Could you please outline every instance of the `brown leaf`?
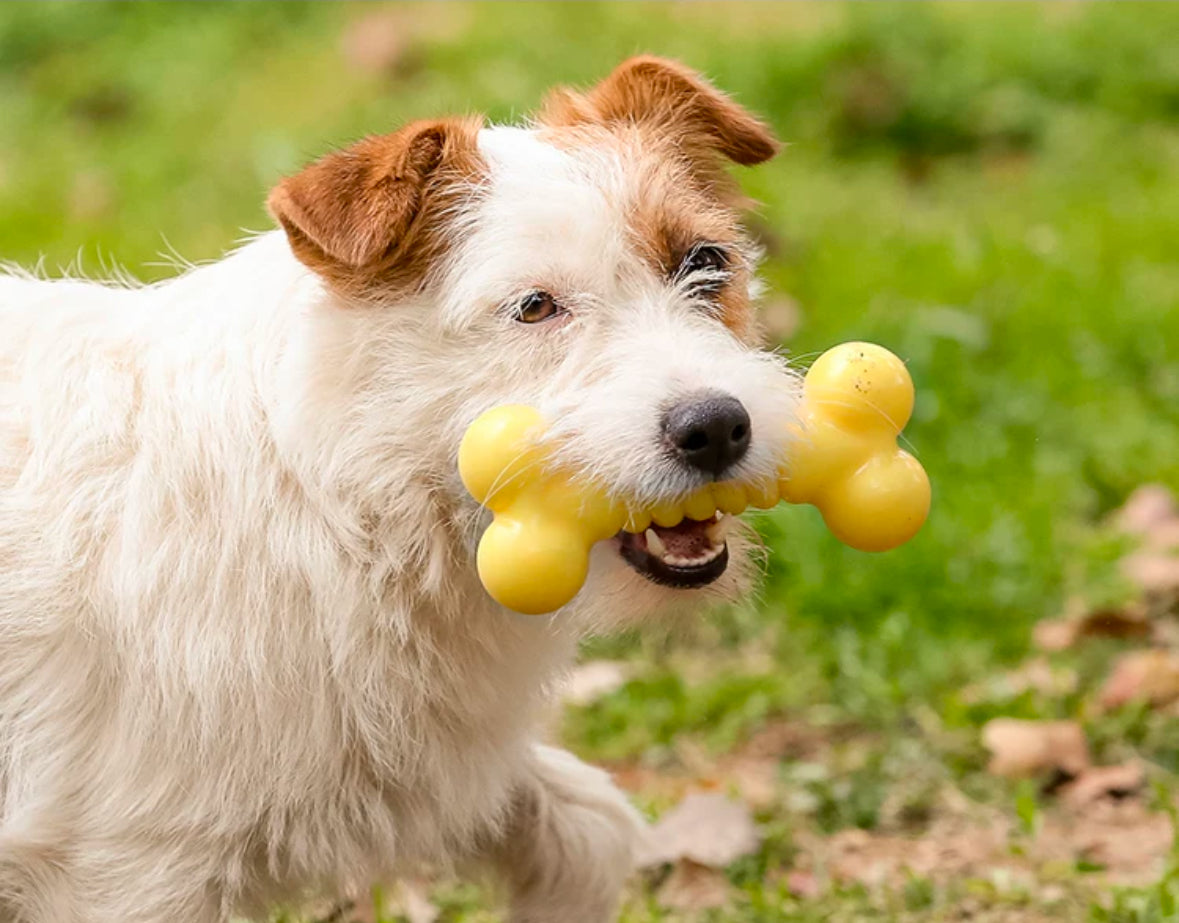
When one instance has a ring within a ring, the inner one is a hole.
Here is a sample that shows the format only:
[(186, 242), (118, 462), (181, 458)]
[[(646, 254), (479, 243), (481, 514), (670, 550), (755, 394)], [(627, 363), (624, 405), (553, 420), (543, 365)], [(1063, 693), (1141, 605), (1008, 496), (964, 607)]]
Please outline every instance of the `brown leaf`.
[(1179, 593), (1179, 555), (1165, 550), (1143, 549), (1127, 556), (1122, 562), (1122, 570), (1125, 576), (1148, 595), (1165, 596)]
[(341, 51), (345, 59), (359, 71), (372, 74), (395, 74), (407, 68), (413, 43), (410, 33), (412, 22), (396, 10), (385, 9), (369, 13), (350, 23), (341, 37)]
[(805, 869), (796, 869), (789, 872), (786, 879), (786, 886), (792, 896), (804, 899), (812, 899), (821, 895), (823, 890), (813, 871)]
[(562, 698), (567, 702), (574, 705), (588, 705), (623, 686), (628, 679), (626, 665), (615, 661), (598, 660), (583, 663), (576, 666), (569, 672), (562, 686)]
[(1132, 604), (1121, 608), (1109, 607), (1094, 610), (1086, 614), (1080, 622), (1080, 637), (1125, 639), (1148, 637), (1152, 629), (1145, 609), (1142, 605)]
[(910, 874), (942, 880), (969, 877), (1003, 866), (1008, 859), (1002, 855), (1006, 837), (1000, 829), (975, 826), (963, 827), (953, 824), (942, 826), (935, 825), (917, 837), (894, 836), (853, 829), (838, 832), (816, 850), (824, 857), (833, 878), (840, 881), (856, 882), (872, 888), (886, 883), (901, 884)]
[(1099, 703), (1103, 709), (1117, 708), (1134, 701), (1140, 701), (1154, 707), (1164, 706), (1179, 699), (1179, 655), (1159, 648), (1129, 652), (1119, 658), (1099, 695)]
[(1033, 628), (1033, 641), (1042, 650), (1053, 652), (1069, 649), (1084, 638), (1144, 638), (1151, 634), (1151, 624), (1144, 606), (1136, 603), (1120, 607), (1105, 607), (1084, 611), (1082, 602), (1074, 601), (1068, 608), (1078, 610), (1076, 614), (1040, 622)]
[(651, 830), (648, 842), (641, 853), (638, 864), (642, 868), (676, 862), (682, 859), (713, 868), (723, 868), (740, 858), (753, 853), (759, 848), (760, 838), (748, 806), (718, 793), (695, 793), (687, 796), (678, 806), (667, 812)]
[(1145, 782), (1145, 774), (1141, 765), (1136, 762), (1102, 767), (1092, 767), (1084, 771), (1073, 781), (1061, 789), (1061, 798), (1076, 808), (1104, 798), (1121, 798), (1132, 794), (1141, 789)]
[(1162, 550), (1179, 551), (1179, 518), (1162, 524), (1151, 530), (1147, 540), (1150, 547)]
[(1079, 640), (1080, 628), (1080, 620), (1075, 618), (1059, 618), (1042, 620), (1033, 627), (1033, 643), (1042, 650), (1050, 652), (1056, 652), (1071, 648)]
[(725, 874), (715, 869), (682, 858), (675, 866), (671, 874), (658, 889), (656, 899), (663, 908), (675, 910), (699, 910), (723, 907), (729, 901), (731, 886)]
[(1140, 536), (1147, 540), (1160, 529), (1169, 529), (1171, 525), (1179, 520), (1179, 507), (1169, 489), (1160, 484), (1149, 484), (1138, 488), (1133, 492), (1119, 511), (1115, 515), (1115, 521), (1118, 527), (1128, 533)]
[(998, 718), (987, 723), (982, 730), (982, 743), (993, 753), (988, 769), (991, 773), (1007, 777), (1029, 776), (1045, 772), (1058, 771), (1068, 776), (1076, 776), (1090, 765), (1089, 751), (1083, 730), (1074, 721), (1045, 722)]
[(1105, 882), (1142, 885), (1156, 881), (1163, 870), (1173, 837), (1170, 821), (1166, 814), (1150, 810), (1140, 798), (1117, 800), (1107, 798), (1091, 802), (1083, 810), (1045, 811), (1043, 823), (1031, 847), (1031, 854), (1041, 862), (1072, 862), (1080, 859), (1103, 866), (1102, 878)]
[(778, 762), (771, 760), (745, 759), (726, 761), (722, 769), (725, 777), (732, 780), (744, 801), (755, 809), (769, 808), (779, 800), (778, 783)]
[(801, 323), (801, 314), (798, 303), (788, 296), (782, 295), (763, 302), (758, 313), (768, 338), (772, 342), (785, 342), (791, 339), (797, 331)]

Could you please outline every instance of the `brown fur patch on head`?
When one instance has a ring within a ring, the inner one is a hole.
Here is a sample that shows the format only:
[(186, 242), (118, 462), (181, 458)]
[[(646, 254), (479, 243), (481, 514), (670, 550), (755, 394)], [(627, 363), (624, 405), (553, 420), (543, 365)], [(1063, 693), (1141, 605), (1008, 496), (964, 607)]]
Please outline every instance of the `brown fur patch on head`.
[(740, 165), (756, 165), (773, 157), (781, 146), (767, 126), (695, 72), (677, 62), (653, 56), (637, 56), (622, 63), (608, 77), (584, 94), (562, 87), (551, 92), (542, 109), (541, 122), (554, 126), (570, 126), (582, 123), (609, 125), (634, 125), (654, 129), (690, 157), (705, 159), (719, 154)]
[(631, 205), (628, 223), (632, 238), (639, 252), (654, 271), (670, 281), (675, 277), (685, 259), (696, 245), (715, 244), (729, 254), (732, 278), (714, 297), (720, 319), (743, 341), (753, 342), (758, 339), (759, 331), (748, 293), (751, 269), (747, 262), (751, 249), (735, 212), (724, 200), (702, 189), (679, 171), (670, 170), (656, 159), (648, 159), (639, 168), (641, 174), (635, 185), (644, 192)]
[(654, 270), (671, 277), (688, 251), (697, 243), (717, 243), (733, 253), (733, 280), (715, 297), (723, 320), (740, 338), (750, 343), (761, 335), (747, 294), (751, 267), (745, 261), (750, 250), (734, 207), (745, 203), (724, 168), (724, 159), (746, 166), (761, 163), (775, 156), (781, 145), (767, 126), (689, 68), (673, 61), (642, 55), (625, 61), (600, 83), (584, 93), (561, 87), (549, 93), (539, 116), (546, 140), (565, 148), (619, 142), (640, 176), (635, 185), (643, 193), (632, 205), (631, 229), (640, 250)]
[(278, 184), (269, 195), (268, 209), (285, 231), (295, 256), (343, 293), (364, 298), (421, 285), (445, 247), (447, 214), (455, 194), (474, 183), (483, 168), (476, 147), (481, 118), (454, 119), (412, 122), (394, 133), (367, 138), (344, 150), (326, 156)]

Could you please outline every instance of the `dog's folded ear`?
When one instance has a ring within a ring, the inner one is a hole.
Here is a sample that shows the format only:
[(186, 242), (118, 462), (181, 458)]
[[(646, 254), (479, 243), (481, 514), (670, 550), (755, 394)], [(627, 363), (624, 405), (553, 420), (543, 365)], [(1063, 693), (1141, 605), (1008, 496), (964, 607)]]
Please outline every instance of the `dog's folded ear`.
[(767, 126), (695, 72), (679, 63), (653, 56), (639, 56), (626, 60), (601, 82), (584, 94), (561, 87), (549, 95), (542, 110), (541, 121), (557, 127), (589, 122), (649, 126), (687, 147), (710, 149), (741, 165), (754, 165), (768, 160), (778, 152), (780, 144)]
[(414, 239), (432, 197), (472, 167), (476, 152), (477, 119), (449, 119), (414, 122), (391, 134), (367, 138), (346, 149), (328, 155), (281, 182), (272, 190), (267, 203), (270, 212), (285, 230), (294, 254), (309, 267), (339, 281), (391, 266)]

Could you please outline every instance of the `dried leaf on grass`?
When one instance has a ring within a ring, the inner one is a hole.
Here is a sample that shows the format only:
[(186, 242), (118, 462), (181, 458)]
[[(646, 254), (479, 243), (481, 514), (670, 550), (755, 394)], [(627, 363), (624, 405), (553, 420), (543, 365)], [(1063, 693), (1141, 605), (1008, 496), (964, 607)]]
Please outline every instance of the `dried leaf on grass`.
[(1118, 527), (1127, 533), (1140, 536), (1149, 541), (1163, 532), (1169, 532), (1173, 524), (1179, 522), (1179, 505), (1168, 488), (1158, 484), (1148, 484), (1137, 488), (1115, 514), (1114, 519)]
[(1179, 699), (1179, 654), (1160, 649), (1150, 649), (1130, 652), (1119, 658), (1099, 695), (1099, 703), (1103, 709), (1112, 709), (1137, 701), (1156, 707), (1165, 706)]
[(679, 861), (656, 893), (656, 899), (663, 908), (675, 910), (700, 910), (723, 907), (730, 899), (731, 886), (725, 875), (716, 869), (684, 859)]
[(647, 844), (639, 858), (639, 867), (650, 867), (676, 862), (682, 859), (711, 868), (724, 868), (739, 858), (756, 852), (760, 844), (760, 838), (749, 808), (744, 804), (717, 793), (695, 793), (687, 796), (677, 807), (666, 813), (650, 831)]
[(758, 809), (768, 808), (777, 803), (779, 799), (778, 782), (778, 761), (771, 760), (747, 758), (728, 761), (720, 768), (726, 778), (732, 781), (744, 801), (753, 808)]
[(1167, 596), (1179, 593), (1179, 554), (1170, 549), (1154, 549), (1146, 548), (1129, 555), (1123, 559), (1121, 565), (1123, 574), (1145, 594), (1157, 596)]
[(1033, 627), (1033, 642), (1039, 649), (1050, 652), (1055, 652), (1068, 649), (1075, 645), (1079, 639), (1079, 620), (1072, 618), (1055, 618), (1040, 621)]
[(345, 60), (361, 72), (373, 74), (396, 73), (405, 65), (414, 43), (407, 18), (392, 10), (379, 10), (360, 17), (349, 24), (341, 38), (341, 52)]
[(1179, 505), (1170, 491), (1162, 485), (1154, 484), (1139, 487), (1115, 516), (1115, 523), (1125, 532), (1141, 539), (1142, 547), (1122, 561), (1123, 574), (1148, 595), (1179, 595)]
[(801, 323), (801, 313), (798, 303), (787, 296), (781, 295), (763, 303), (759, 310), (759, 315), (767, 336), (772, 342), (784, 342), (790, 340), (796, 333)]
[[(1041, 621), (1033, 628), (1033, 641), (1042, 651), (1055, 652), (1071, 648), (1081, 640), (1088, 638), (1108, 638), (1121, 639), (1150, 637), (1152, 626), (1145, 607), (1139, 604), (1132, 604), (1122, 607), (1104, 607), (1060, 618)], [(1077, 603), (1071, 608), (1080, 608)]]
[(562, 696), (565, 701), (574, 705), (587, 705), (622, 687), (628, 679), (627, 665), (616, 661), (598, 660), (585, 662), (574, 667), (567, 676), (562, 686)]
[(1083, 808), (1093, 802), (1108, 798), (1124, 798), (1140, 791), (1145, 783), (1145, 772), (1139, 763), (1126, 763), (1117, 765), (1100, 767), (1091, 767), (1061, 789), (1060, 793), (1062, 800), (1075, 808)]
[(1048, 722), (998, 718), (987, 723), (982, 730), (982, 742), (993, 755), (987, 770), (994, 774), (1009, 777), (1027, 776), (1056, 771), (1071, 777), (1077, 775), (1090, 766), (1090, 756), (1083, 730), (1074, 721)]
[[(1005, 830), (998, 826), (988, 827), (946, 823), (914, 838), (873, 833), (857, 829), (841, 831), (816, 849), (824, 856), (831, 874), (837, 880), (857, 883), (872, 887), (903, 882), (910, 874), (941, 879), (951, 879), (977, 874), (981, 868), (994, 869), (1007, 863)], [(1009, 863), (1014, 872), (1016, 865)]]
[(823, 892), (823, 888), (813, 871), (806, 869), (796, 869), (790, 871), (786, 877), (786, 886), (792, 896), (803, 899), (813, 899), (819, 897)]
[(1106, 798), (1091, 802), (1082, 810), (1055, 811), (1047, 813), (1030, 852), (1039, 861), (1085, 861), (1102, 867), (1102, 878), (1105, 882), (1121, 884), (1144, 884), (1157, 880), (1164, 867), (1174, 837), (1168, 815), (1150, 810), (1141, 799), (1133, 798), (1118, 800)]

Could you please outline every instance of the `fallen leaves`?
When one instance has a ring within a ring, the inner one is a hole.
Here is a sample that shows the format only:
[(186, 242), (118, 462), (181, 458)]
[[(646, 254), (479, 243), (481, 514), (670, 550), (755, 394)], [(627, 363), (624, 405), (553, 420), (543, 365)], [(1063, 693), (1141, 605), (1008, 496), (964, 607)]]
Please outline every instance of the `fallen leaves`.
[[(992, 809), (985, 817), (942, 816), (916, 838), (860, 829), (846, 830), (827, 838), (800, 837), (801, 845), (811, 861), (834, 881), (859, 884), (869, 888), (900, 887), (916, 876), (947, 884), (969, 878), (984, 879), (1026, 892), (1040, 882), (1046, 869), (1084, 862), (1102, 870), (1092, 883), (1145, 884), (1158, 878), (1170, 850), (1173, 833), (1167, 814), (1150, 810), (1139, 798), (1117, 798), (1097, 793), (1101, 773), (1114, 789), (1132, 781), (1129, 767), (1109, 767), (1093, 771), (1093, 799), (1085, 798), (1083, 811), (1075, 801), (1047, 808), (1034, 834), (1019, 835), (1011, 819)], [(1011, 848), (1016, 835), (1021, 842), (1018, 851)]]
[(1179, 629), (1173, 616), (1179, 597), (1179, 504), (1168, 488), (1154, 483), (1137, 489), (1111, 518), (1116, 528), (1139, 541), (1137, 549), (1120, 560), (1121, 571), (1138, 591), (1138, 598), (1123, 606), (1097, 608), (1086, 611), (1083, 600), (1071, 599), (1066, 617), (1042, 621), (1034, 629), (1033, 640), (1039, 649), (1052, 653), (1068, 650), (1086, 638), (1149, 639), (1153, 647), (1127, 653), (1119, 658), (1097, 696), (1097, 708), (1107, 711), (1137, 702), (1152, 708), (1168, 707), (1179, 700)]
[(662, 817), (652, 828), (638, 862), (640, 868), (652, 868), (672, 864), (672, 872), (660, 886), (656, 896), (661, 905), (669, 909), (690, 910), (720, 907), (728, 903), (731, 887), (722, 870), (738, 859), (757, 852), (761, 839), (749, 809), (745, 804), (718, 793), (692, 793)]
[(348, 25), (341, 38), (341, 52), (344, 58), (359, 71), (371, 74), (396, 74), (404, 65), (413, 44), (408, 21), (394, 10), (379, 10), (358, 18)]
[(792, 896), (802, 899), (813, 899), (820, 896), (823, 892), (823, 886), (813, 871), (808, 869), (793, 869), (786, 875), (786, 886)]
[[(1104, 607), (1060, 618), (1040, 621), (1033, 629), (1033, 641), (1038, 648), (1047, 652), (1058, 652), (1072, 648), (1082, 640), (1090, 638), (1132, 639), (1149, 637), (1152, 633), (1152, 627), (1145, 608), (1137, 603), (1122, 607)], [(1072, 608), (1076, 609), (1080, 606), (1074, 603)]]
[(1049, 812), (1031, 846), (1031, 856), (1042, 861), (1084, 862), (1102, 869), (1102, 880), (1107, 883), (1142, 884), (1157, 880), (1164, 867), (1174, 834), (1168, 814), (1150, 810), (1140, 798), (1100, 798), (1079, 811), (1071, 804), (1068, 809)]
[(1091, 765), (1088, 745), (1083, 731), (1079, 725), (1070, 721), (1048, 722), (998, 718), (987, 723), (982, 730), (982, 742), (993, 755), (987, 770), (994, 774), (1011, 778), (1056, 772), (1072, 777), (1077, 776)]
[(1179, 700), (1179, 654), (1161, 649), (1148, 649), (1126, 653), (1117, 660), (1098, 697), (1099, 705), (1108, 710), (1136, 702), (1141, 702), (1153, 707), (1162, 707)]
[(667, 812), (651, 830), (651, 843), (640, 858), (639, 867), (649, 867), (685, 860), (712, 868), (724, 868), (738, 859), (756, 852), (760, 844), (760, 837), (748, 806), (719, 793), (694, 793), (687, 796), (678, 806)]
[(872, 887), (901, 883), (910, 875), (942, 879), (948, 879), (975, 874), (982, 868), (993, 869), (1004, 865), (1015, 866), (1004, 854), (1006, 850), (1007, 832), (1001, 824), (977, 825), (946, 821), (915, 838), (855, 829), (840, 831), (825, 843), (814, 846), (832, 878), (842, 882), (852, 882)]
[(1179, 522), (1179, 505), (1168, 488), (1159, 484), (1148, 484), (1137, 488), (1127, 499), (1125, 503), (1114, 516), (1114, 523), (1124, 532), (1142, 537), (1149, 542), (1155, 537), (1168, 533), (1175, 522)]
[(1149, 596), (1161, 596), (1170, 597), (1179, 594), (1179, 555), (1171, 549), (1157, 549), (1147, 548), (1127, 556), (1122, 563), (1122, 570), (1125, 576), (1143, 592)]
[(767, 337), (772, 341), (780, 343), (789, 341), (793, 338), (801, 324), (802, 317), (798, 303), (790, 297), (782, 295), (764, 302), (760, 307), (759, 316)]
[(1141, 764), (1134, 762), (1117, 765), (1100, 767), (1091, 767), (1085, 770), (1076, 778), (1061, 789), (1060, 793), (1063, 800), (1074, 808), (1084, 808), (1097, 801), (1108, 798), (1119, 799), (1135, 794), (1143, 788), (1146, 780), (1145, 773)]
[(657, 900), (662, 907), (673, 910), (700, 910), (723, 907), (729, 902), (731, 886), (725, 875), (718, 870), (683, 859), (673, 869), (671, 873), (658, 889), (656, 893)]
[(1122, 531), (1139, 539), (1142, 547), (1122, 561), (1123, 574), (1146, 595), (1172, 597), (1179, 596), (1179, 505), (1169, 490), (1161, 484), (1144, 485), (1133, 493), (1115, 517), (1115, 522)]

